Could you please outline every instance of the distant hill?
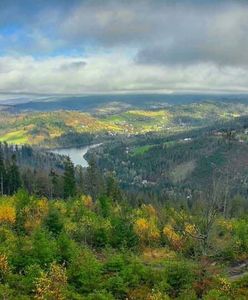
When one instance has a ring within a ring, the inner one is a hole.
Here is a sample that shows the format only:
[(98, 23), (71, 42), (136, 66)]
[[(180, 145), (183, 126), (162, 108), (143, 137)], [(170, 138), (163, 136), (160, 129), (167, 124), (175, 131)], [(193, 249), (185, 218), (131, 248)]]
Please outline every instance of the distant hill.
[(102, 171), (112, 171), (117, 175), (123, 187), (127, 190), (153, 192), (158, 193), (162, 198), (164, 194), (173, 191), (173, 193), (184, 193), (189, 194), (194, 191), (208, 189), (213, 183), (217, 184), (221, 183), (221, 186), (228, 185), (231, 193), (239, 193), (247, 196), (248, 190), (248, 117), (241, 117), (221, 124), (217, 123), (209, 127), (201, 128), (196, 129), (169, 136), (154, 133), (137, 136), (132, 137), (128, 139), (120, 139), (114, 143), (107, 143), (94, 150), (94, 153), (88, 154), (88, 160), (91, 156), (96, 158)]
[[(43, 112), (32, 111), (19, 113), (12, 113), (0, 112), (0, 141), (6, 141), (13, 144), (27, 144), (44, 146), (49, 147), (60, 146), (61, 143), (68, 146), (72, 145), (71, 141), (73, 140), (73, 146), (78, 141), (78, 145), (90, 141), (88, 134), (116, 136), (116, 134), (127, 135), (133, 135), (144, 134), (150, 132), (159, 132), (164, 135), (170, 135), (182, 132), (187, 132), (193, 129), (200, 128), (212, 125), (218, 122), (222, 123), (248, 114), (248, 105), (239, 102), (215, 101), (206, 101), (184, 104), (161, 106), (153, 104), (148, 109), (144, 107), (143, 101), (143, 108), (134, 107), (130, 104), (113, 102), (108, 105), (105, 104), (94, 108), (94, 112), (85, 112), (69, 110), (62, 110)], [(83, 141), (79, 135), (85, 135)]]
[(50, 100), (35, 101), (29, 100), (33, 98), (28, 96), (26, 102), (12, 105), (10, 111), (14, 112), (33, 111), (45, 111), (68, 110), (74, 110), (86, 112), (97, 113), (103, 107), (116, 103), (117, 111), (121, 108), (135, 108), (148, 109), (161, 108), (173, 105), (187, 104), (212, 100), (213, 101), (238, 102), (243, 103), (248, 103), (248, 95), (218, 95), (196, 94), (110, 94), (106, 95), (73, 96), (55, 96), (48, 98)]

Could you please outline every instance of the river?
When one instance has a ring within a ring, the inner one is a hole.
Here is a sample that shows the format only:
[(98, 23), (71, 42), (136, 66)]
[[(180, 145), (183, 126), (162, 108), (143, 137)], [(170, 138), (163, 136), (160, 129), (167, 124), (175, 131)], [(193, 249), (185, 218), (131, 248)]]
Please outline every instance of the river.
[(95, 145), (91, 145), (82, 147), (75, 148), (77, 147), (71, 148), (67, 148), (55, 149), (50, 152), (52, 152), (57, 154), (69, 156), (72, 162), (76, 165), (80, 165), (83, 167), (88, 167), (88, 163), (86, 159), (84, 157), (89, 150), (97, 147), (101, 145), (102, 144), (93, 144)]

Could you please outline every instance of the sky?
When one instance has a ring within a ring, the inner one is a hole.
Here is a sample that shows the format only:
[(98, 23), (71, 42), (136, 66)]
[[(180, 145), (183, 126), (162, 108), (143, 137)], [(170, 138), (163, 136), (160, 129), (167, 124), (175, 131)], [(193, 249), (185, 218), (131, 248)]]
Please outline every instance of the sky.
[(144, 92), (161, 93), (184, 92), (238, 92), (248, 92), (248, 0), (234, 0), (125, 0), (14, 0), (0, 0), (0, 94), (19, 94), (26, 93), (49, 94), (121, 93), (137, 93)]

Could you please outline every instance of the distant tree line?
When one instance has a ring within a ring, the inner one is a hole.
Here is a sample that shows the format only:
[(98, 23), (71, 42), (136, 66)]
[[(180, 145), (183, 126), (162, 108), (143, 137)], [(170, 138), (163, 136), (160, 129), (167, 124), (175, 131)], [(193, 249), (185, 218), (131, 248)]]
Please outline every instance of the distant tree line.
[(121, 192), (114, 176), (110, 173), (103, 177), (98, 168), (94, 159), (89, 160), (89, 167), (86, 169), (79, 166), (75, 167), (68, 156), (62, 156), (47, 152), (39, 151), (27, 146), (18, 147), (16, 146), (11, 146), (6, 143), (0, 145), (0, 195), (13, 195), (20, 187), (24, 188), (31, 194), (39, 196), (45, 196), (51, 199), (56, 198), (61, 198), (66, 199), (83, 194), (90, 195), (93, 199), (97, 199), (101, 195), (111, 196), (113, 199), (117, 198), (121, 199)]

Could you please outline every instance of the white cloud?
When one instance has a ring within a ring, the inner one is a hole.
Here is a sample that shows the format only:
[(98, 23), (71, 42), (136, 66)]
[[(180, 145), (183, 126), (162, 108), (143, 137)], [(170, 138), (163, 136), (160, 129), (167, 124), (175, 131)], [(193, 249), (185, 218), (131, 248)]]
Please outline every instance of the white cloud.
[(31, 56), (15, 57), (5, 56), (0, 58), (0, 91), (5, 92), (40, 93), (53, 93), (70, 94), (96, 92), (101, 92), (106, 93), (110, 92), (159, 91), (186, 91), (190, 90), (201, 91), (225, 91), (248, 92), (248, 70), (238, 67), (222, 67), (212, 64), (204, 63), (186, 66), (175, 66), (143, 65), (135, 64), (131, 58), (122, 53), (111, 53), (103, 55), (97, 54), (86, 57), (73, 57), (73, 58), (61, 56), (47, 58), (37, 59)]
[[(0, 6), (0, 90), (8, 92), (53, 93), (115, 92), (122, 91), (179, 91), (183, 90), (208, 91), (247, 91), (248, 87), (248, 21), (248, 2), (240, 0), (148, 0), (124, 1), (112, 0), (98, 1), (65, 0), (41, 1), (15, 0), (11, 1), (1, 0)], [(57, 56), (59, 52), (65, 56)]]

